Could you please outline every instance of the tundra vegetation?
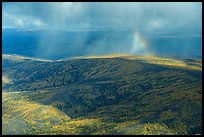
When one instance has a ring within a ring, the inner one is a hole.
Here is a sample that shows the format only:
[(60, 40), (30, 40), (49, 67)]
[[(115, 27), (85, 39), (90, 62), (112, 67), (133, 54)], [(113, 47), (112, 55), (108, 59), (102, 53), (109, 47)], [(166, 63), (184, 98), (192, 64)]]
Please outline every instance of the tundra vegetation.
[(2, 134), (9, 134), (77, 134), (84, 135), (89, 134), (130, 135), (134, 134), (143, 135), (202, 134), (202, 61), (198, 59), (174, 59), (151, 56), (112, 55), (102, 56), (83, 57), (54, 61), (42, 60), (12, 55), (7, 55), (3, 54), (2, 57), (2, 100)]

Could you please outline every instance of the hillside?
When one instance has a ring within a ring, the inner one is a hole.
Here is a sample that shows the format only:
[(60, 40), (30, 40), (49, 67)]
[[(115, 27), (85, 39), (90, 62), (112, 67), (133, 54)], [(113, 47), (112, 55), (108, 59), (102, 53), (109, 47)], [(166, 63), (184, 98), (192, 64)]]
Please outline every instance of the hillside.
[(182, 59), (182, 60), (149, 56), (118, 55), (96, 56), (83, 57), (53, 61), (37, 59), (15, 55), (10, 55), (2, 54), (2, 69), (3, 113), (3, 134), (202, 134), (202, 61), (198, 59)]

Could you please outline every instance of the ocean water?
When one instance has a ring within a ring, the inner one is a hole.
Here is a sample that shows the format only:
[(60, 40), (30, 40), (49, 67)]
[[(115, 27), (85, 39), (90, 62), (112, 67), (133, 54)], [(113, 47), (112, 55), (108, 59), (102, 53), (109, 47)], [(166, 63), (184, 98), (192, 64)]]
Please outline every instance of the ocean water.
[[(3, 29), (2, 34), (2, 49), (3, 53), (8, 54), (16, 54), (34, 57), (46, 59), (60, 59), (74, 57), (78, 56), (99, 55), (118, 53), (141, 55), (144, 54), (137, 51), (133, 51), (133, 46), (134, 36), (135, 32), (131, 31), (42, 31), (26, 31), (11, 29)], [(142, 42), (134, 46), (142, 47), (144, 51), (148, 51), (150, 54), (158, 56), (167, 56), (190, 57), (195, 57), (202, 58), (202, 37), (159, 37), (143, 35), (141, 33), (141, 36), (147, 45), (145, 47)]]

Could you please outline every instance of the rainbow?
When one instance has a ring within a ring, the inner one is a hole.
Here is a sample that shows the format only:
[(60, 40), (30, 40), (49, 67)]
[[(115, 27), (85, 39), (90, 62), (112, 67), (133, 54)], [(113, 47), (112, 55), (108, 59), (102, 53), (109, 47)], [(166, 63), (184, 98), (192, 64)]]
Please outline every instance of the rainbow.
[(132, 45), (131, 52), (132, 54), (143, 55), (153, 55), (153, 53), (149, 50), (148, 43), (144, 38), (139, 32), (135, 32)]

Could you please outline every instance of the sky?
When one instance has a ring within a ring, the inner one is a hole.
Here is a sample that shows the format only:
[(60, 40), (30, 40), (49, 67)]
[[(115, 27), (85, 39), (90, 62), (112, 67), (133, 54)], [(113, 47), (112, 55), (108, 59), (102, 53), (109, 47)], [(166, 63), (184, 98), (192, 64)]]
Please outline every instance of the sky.
[(109, 2), (14, 2), (4, 2), (2, 8), (2, 28), (8, 28), (27, 29), (36, 30), (34, 29), (59, 30), (75, 31), (92, 30), (133, 30), (142, 31), (151, 34), (156, 34), (160, 35), (169, 34), (175, 34), (182, 33), (183, 35), (190, 34), (197, 35), (201, 34), (202, 26), (202, 3), (200, 2), (142, 2), (119, 2), (115, 3)]
[[(141, 55), (156, 55), (165, 54), (188, 55), (202, 55), (202, 2), (2, 2), (2, 28), (6, 30), (10, 28), (17, 30), (47, 30), (41, 32), (37, 40), (29, 39), (33, 40), (31, 45), (28, 40), (29, 34), (27, 38), (28, 43), (25, 42), (24, 36), (20, 39), (18, 38), (16, 43), (13, 36), (11, 40), (5, 39), (3, 43), (9, 43), (10, 47), (7, 44), (3, 45), (4, 48), (20, 50), (25, 48), (20, 47), (24, 44), (26, 47), (33, 45), (33, 47), (26, 48), (29, 50), (35, 48), (35, 57), (39, 57), (49, 59), (59, 57), (68, 57), (73, 56), (102, 54), (123, 53)], [(24, 34), (19, 31), (18, 36)], [(64, 34), (64, 32), (69, 32), (69, 34)]]

